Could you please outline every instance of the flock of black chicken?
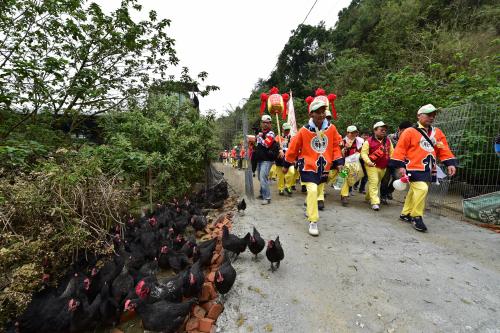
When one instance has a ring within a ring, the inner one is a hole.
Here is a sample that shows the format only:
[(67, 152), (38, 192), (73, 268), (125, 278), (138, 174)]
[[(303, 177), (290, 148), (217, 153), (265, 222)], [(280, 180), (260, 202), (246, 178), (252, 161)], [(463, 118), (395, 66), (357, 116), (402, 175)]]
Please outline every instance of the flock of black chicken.
[[(205, 279), (204, 270), (210, 265), (217, 241), (217, 237), (198, 244), (193, 236), (184, 236), (188, 226), (196, 231), (205, 229), (208, 222), (199, 205), (185, 198), (184, 202), (175, 201), (166, 205), (157, 205), (155, 211), (138, 218), (130, 218), (122, 229), (117, 227), (112, 234), (115, 256), (104, 261), (95, 259), (71, 271), (56, 288), (47, 286), (35, 295), (25, 312), (11, 324), (8, 330), (21, 333), (28, 332), (84, 332), (100, 327), (112, 327), (118, 324), (121, 316), (124, 312), (135, 311), (141, 319), (145, 330), (175, 332), (181, 327), (193, 304), (197, 303)], [(231, 252), (237, 257), (248, 248), (256, 256), (265, 248), (265, 242), (256, 229), (241, 238), (229, 233), (228, 227), (224, 226), (222, 240), (224, 251), (224, 261), (215, 273), (214, 287), (221, 295), (229, 292), (236, 278), (236, 273), (227, 254)], [(284, 255), (278, 236), (276, 240), (269, 240), (266, 253), (273, 271), (277, 268)], [(157, 279), (156, 273), (161, 269), (171, 269), (177, 274), (165, 280)]]

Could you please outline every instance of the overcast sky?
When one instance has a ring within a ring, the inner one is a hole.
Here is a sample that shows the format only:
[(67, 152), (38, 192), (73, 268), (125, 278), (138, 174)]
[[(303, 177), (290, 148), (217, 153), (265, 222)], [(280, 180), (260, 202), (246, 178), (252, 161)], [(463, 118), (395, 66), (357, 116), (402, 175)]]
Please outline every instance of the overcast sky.
[[(220, 90), (200, 100), (201, 112), (214, 109), (219, 113), (243, 103), (242, 99), (248, 97), (258, 78), (268, 78), (277, 61), (278, 56), (294, 29), (303, 21), (315, 0), (280, 0), (268, 1), (214, 0), (210, 1), (202, 0), (140, 0), (145, 14), (152, 9), (157, 10), (159, 18), (169, 18), (172, 22), (167, 34), (176, 40), (175, 49), (180, 60), (180, 66), (189, 67), (192, 78), (201, 71), (207, 71), (209, 75), (207, 83), (219, 86)], [(325, 21), (326, 26), (333, 26), (337, 20), (339, 11), (349, 5), (350, 0), (318, 0), (304, 24), (316, 25), (321, 21)], [(94, 0), (108, 11), (118, 7), (121, 0)]]

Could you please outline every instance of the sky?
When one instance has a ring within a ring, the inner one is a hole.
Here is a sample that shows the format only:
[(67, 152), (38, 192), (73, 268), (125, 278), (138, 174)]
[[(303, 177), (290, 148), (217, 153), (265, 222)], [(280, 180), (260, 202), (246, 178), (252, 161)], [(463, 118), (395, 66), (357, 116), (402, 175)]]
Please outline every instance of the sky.
[[(200, 109), (204, 113), (211, 109), (220, 114), (243, 105), (259, 78), (267, 79), (276, 64), (279, 54), (291, 35), (291, 31), (304, 21), (315, 0), (279, 0), (269, 1), (255, 0), (251, 1), (231, 0), (139, 0), (144, 15), (152, 9), (156, 10), (160, 19), (167, 18), (171, 20), (171, 25), (167, 32), (168, 36), (176, 40), (175, 47), (180, 63), (177, 69), (172, 69), (172, 74), (177, 74), (182, 66), (188, 67), (193, 78), (201, 71), (208, 71), (207, 84), (220, 86), (220, 90), (200, 99)], [(338, 17), (338, 12), (349, 5), (350, 0), (318, 0), (304, 24), (316, 25), (323, 20), (327, 27), (333, 27)], [(121, 0), (94, 0), (106, 11), (111, 11), (119, 6)]]

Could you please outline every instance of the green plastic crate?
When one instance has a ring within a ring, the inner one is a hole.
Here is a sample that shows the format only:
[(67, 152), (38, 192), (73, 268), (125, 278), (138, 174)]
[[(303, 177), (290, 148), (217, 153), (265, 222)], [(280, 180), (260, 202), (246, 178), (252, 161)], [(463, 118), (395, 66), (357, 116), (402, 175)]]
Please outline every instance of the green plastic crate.
[(475, 220), (482, 222), (496, 225), (500, 225), (500, 191), (499, 191), (463, 200), (463, 210), (464, 216), (468, 217)]

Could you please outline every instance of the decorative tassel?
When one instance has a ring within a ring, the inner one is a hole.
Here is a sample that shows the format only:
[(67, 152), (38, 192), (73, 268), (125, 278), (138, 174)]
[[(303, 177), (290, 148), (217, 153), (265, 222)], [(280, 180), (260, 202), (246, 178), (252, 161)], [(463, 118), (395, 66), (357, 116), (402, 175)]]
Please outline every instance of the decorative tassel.
[(262, 93), (260, 97), (261, 101), (260, 111), (260, 115), (262, 116), (266, 107), (267, 99), (268, 99), (268, 95), (266, 93)]
[(308, 96), (305, 100), (305, 101), (308, 105), (308, 113), (310, 113), (310, 106), (312, 102), (315, 99), (311, 96)]
[(332, 115), (335, 120), (337, 119), (337, 113), (334, 102), (337, 97), (335, 94), (329, 94), (327, 97), (329, 101), (332, 108)]
[(287, 104), (289, 100), (289, 95), (287, 93), (283, 93), (285, 94), (282, 94), (283, 101), (284, 103), (284, 107), (282, 115), (283, 120), (286, 120), (287, 118)]
[(315, 92), (315, 96), (326, 96), (326, 93), (324, 89), (320, 88), (318, 88)]

